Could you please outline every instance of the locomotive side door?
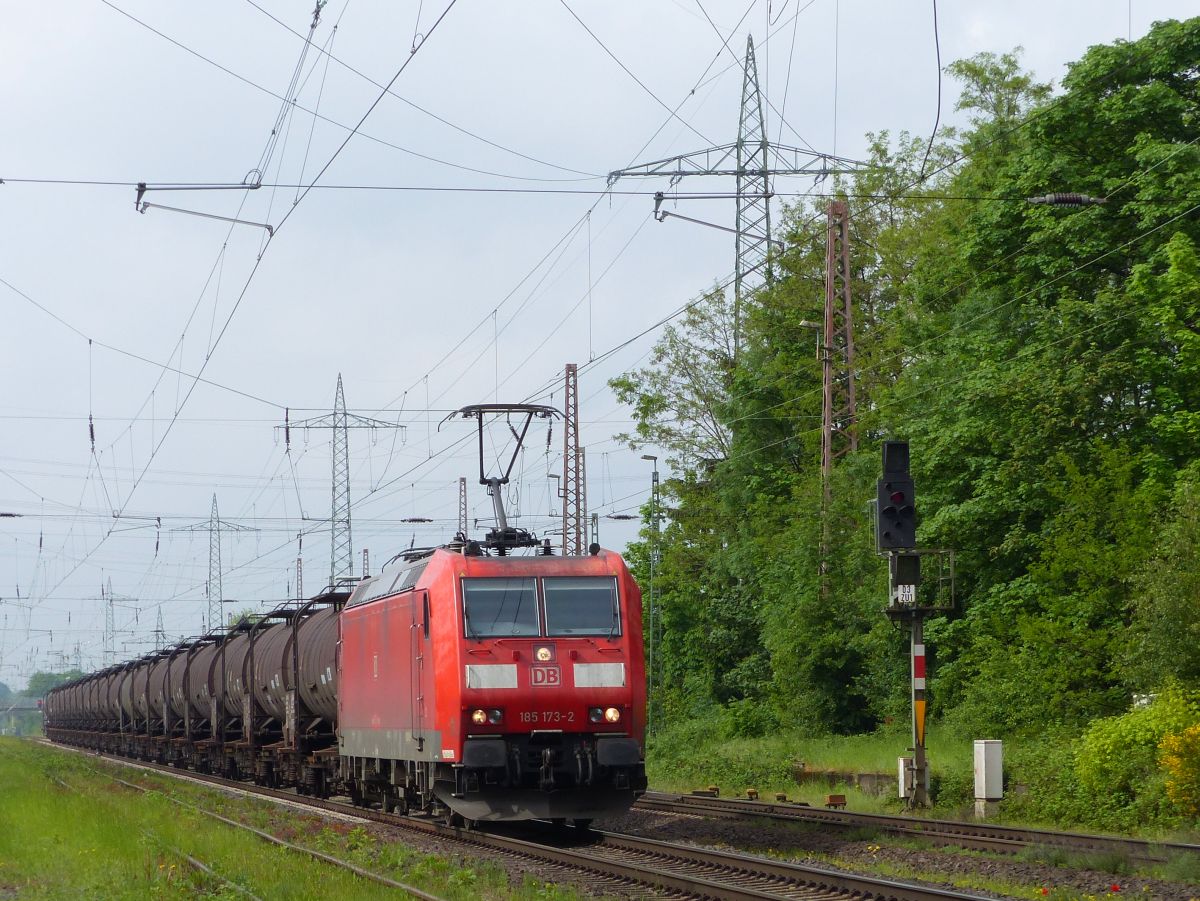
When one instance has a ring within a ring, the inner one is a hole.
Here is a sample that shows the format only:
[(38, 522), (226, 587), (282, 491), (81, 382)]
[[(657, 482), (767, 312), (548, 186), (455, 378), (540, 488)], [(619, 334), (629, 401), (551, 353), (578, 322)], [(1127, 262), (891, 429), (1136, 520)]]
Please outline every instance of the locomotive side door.
[(429, 596), (427, 590), (416, 590), (411, 594), (410, 659), (410, 708), (412, 720), (412, 735), (418, 752), (424, 752), (425, 734), (428, 724), (428, 706), (425, 695), (427, 680), (425, 673), (428, 648), (429, 610)]

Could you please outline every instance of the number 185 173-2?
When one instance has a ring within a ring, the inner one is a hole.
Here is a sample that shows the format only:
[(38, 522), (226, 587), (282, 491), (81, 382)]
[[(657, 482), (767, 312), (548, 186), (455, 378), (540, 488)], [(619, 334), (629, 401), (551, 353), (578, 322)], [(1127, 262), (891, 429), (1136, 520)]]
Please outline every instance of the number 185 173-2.
[(569, 724), (575, 722), (575, 713), (571, 711), (524, 711), (519, 714), (519, 721), (526, 724), (555, 724), (562, 723)]

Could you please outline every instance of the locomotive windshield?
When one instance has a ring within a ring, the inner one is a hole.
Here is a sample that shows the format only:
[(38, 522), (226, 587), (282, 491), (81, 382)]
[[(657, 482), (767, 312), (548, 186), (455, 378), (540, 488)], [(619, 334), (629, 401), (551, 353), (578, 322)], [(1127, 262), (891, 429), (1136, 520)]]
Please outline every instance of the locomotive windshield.
[(620, 627), (616, 580), (609, 577), (546, 577), (544, 583), (547, 635), (553, 636), (598, 635), (614, 636), (620, 634)]
[(468, 637), (491, 637), (536, 636), (540, 635), (536, 586), (534, 578), (465, 578), (463, 582), (465, 621), (465, 630)]

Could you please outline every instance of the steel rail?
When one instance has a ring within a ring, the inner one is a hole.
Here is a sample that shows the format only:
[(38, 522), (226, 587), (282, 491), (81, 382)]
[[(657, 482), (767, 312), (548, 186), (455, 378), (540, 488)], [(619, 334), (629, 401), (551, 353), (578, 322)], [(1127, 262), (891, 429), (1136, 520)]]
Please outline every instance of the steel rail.
[(544, 844), (490, 832), (483, 832), (331, 801), (155, 763), (99, 753), (103, 759), (246, 794), (370, 820), (385, 825), (414, 830), (483, 847), (505, 855), (546, 862), (586, 874), (698, 898), (720, 898), (735, 901), (778, 901), (782, 899), (877, 899), (889, 901), (982, 901), (981, 896), (948, 889), (939, 889), (861, 875), (613, 833), (596, 832), (599, 841), (589, 846), (571, 847)]
[(892, 833), (918, 836), (943, 845), (952, 845), (1001, 853), (1015, 853), (1032, 846), (1052, 847), (1085, 852), (1117, 852), (1142, 861), (1161, 862), (1166, 854), (1200, 854), (1200, 844), (1149, 841), (1131, 838), (938, 819), (918, 819), (913, 817), (853, 812), (808, 806), (789, 802), (771, 802), (654, 792), (647, 792), (635, 805), (636, 809), (728, 818), (754, 817), (831, 825), (845, 829), (871, 827)]
[(617, 833), (599, 832), (603, 842), (598, 846), (607, 856), (616, 853), (678, 863), (708, 871), (733, 873), (739, 881), (751, 880), (761, 885), (771, 898), (812, 897), (814, 891), (821, 897), (829, 897), (831, 893), (862, 898), (926, 901), (944, 901), (948, 899), (981, 899), (978, 895), (852, 874), (847, 872), (796, 864), (754, 856), (654, 840)]

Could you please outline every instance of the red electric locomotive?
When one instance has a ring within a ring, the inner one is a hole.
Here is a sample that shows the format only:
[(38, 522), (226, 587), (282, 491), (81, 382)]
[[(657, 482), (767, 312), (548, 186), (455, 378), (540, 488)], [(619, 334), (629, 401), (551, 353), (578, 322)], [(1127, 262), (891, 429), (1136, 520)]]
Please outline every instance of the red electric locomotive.
[(429, 794), (465, 820), (502, 820), (534, 817), (588, 819), (627, 808), (646, 785), (642, 758), (645, 700), (639, 591), (620, 556), (602, 550), (588, 557), (484, 556), (467, 546), (410, 556), (359, 586), (342, 612), (339, 660), (338, 747), (350, 781), (387, 807), (418, 797)]
[[(593, 545), (586, 556), (554, 556), (548, 544), (507, 523), (501, 494), (532, 418), (556, 415), (552, 408), (528, 405), (477, 405), (458, 412), (479, 422), (480, 480), (493, 496), (497, 526), (478, 543), (460, 535), (447, 546), (405, 552), (389, 562), (378, 576), (330, 589), (299, 607), (287, 604), (261, 618), (95, 673), (51, 691), (46, 704), (46, 733), (53, 740), (240, 777), (320, 795), (347, 794), (357, 803), (444, 815), (455, 823), (546, 818), (580, 823), (628, 808), (646, 786), (643, 750), (646, 696), (639, 590), (620, 556)], [(485, 477), (482, 457), (485, 415), (525, 416), (504, 476)]]

